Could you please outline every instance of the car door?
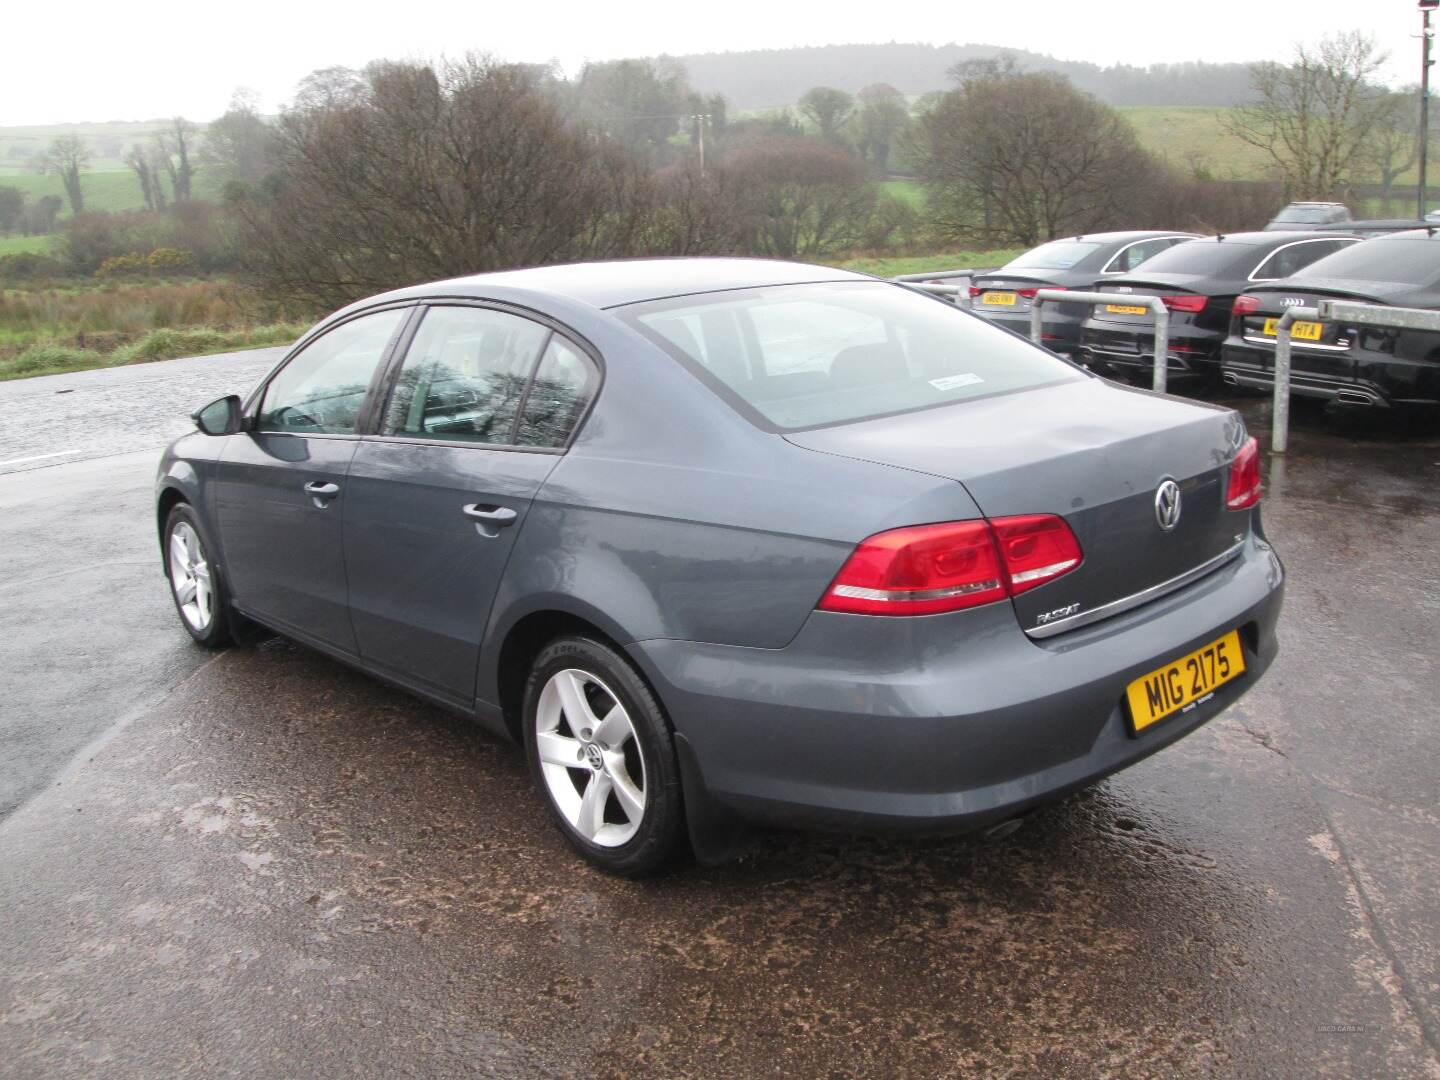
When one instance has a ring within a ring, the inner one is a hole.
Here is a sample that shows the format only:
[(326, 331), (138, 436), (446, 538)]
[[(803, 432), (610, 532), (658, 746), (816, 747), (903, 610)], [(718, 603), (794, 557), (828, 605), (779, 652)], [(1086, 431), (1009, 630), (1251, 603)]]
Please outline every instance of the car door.
[(347, 471), (358, 441), (361, 420), (388, 355), (413, 307), (395, 307), (349, 319), (309, 342), (272, 375), (252, 399), (245, 430), (228, 440), (217, 468), (218, 519), (225, 565), (237, 605), (267, 624), (310, 641), (353, 655), (357, 648), (348, 612), (346, 574), (342, 546), (341, 521)]
[(344, 513), (344, 537), (351, 612), (360, 655), (367, 665), (415, 689), (466, 708), (472, 705), (480, 641), (498, 583), (536, 492), (553, 467), (598, 383), (598, 368), (580, 347), (533, 318), (493, 306), (438, 304), (428, 306), (402, 359), (393, 362), (388, 396), (375, 433), (362, 439), (349, 468)]

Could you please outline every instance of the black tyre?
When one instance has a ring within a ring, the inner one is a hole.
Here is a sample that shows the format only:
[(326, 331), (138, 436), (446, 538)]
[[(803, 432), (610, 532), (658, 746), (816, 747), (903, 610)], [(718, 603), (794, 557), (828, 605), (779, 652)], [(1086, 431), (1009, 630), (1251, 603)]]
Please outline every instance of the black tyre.
[(172, 508), (165, 525), (163, 556), (171, 593), (182, 625), (196, 642), (207, 648), (217, 648), (232, 642), (228, 591), (220, 568), (214, 557), (214, 548), (192, 508), (182, 501)]
[(554, 641), (537, 655), (526, 683), (522, 719), (527, 756), (532, 773), (551, 814), (573, 847), (596, 867), (621, 876), (640, 877), (658, 870), (672, 854), (682, 831), (684, 815), (678, 767), (669, 726), (659, 701), (628, 661), (609, 646), (588, 638), (568, 637)]

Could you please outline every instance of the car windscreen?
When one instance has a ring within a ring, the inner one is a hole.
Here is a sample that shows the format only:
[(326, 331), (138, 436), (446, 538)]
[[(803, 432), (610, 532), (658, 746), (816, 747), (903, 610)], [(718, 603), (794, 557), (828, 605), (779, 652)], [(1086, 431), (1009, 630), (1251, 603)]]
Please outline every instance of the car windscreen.
[(1419, 237), (1371, 240), (1351, 245), (1296, 272), (1290, 280), (1336, 279), (1360, 281), (1380, 281), (1406, 283), (1418, 286), (1428, 285), (1440, 281), (1440, 241)]
[(1026, 252), (1006, 264), (1002, 269), (1070, 269), (1101, 247), (1101, 243), (1070, 240), (1058, 240), (1041, 245)]
[(737, 290), (631, 305), (616, 311), (628, 323), (686, 365), (749, 419), (773, 431), (811, 428), (927, 408), (1086, 377), (1071, 366), (1014, 335), (936, 298), (893, 284), (861, 281), (807, 284)]
[(1278, 223), (1315, 224), (1327, 221), (1331, 212), (1329, 209), (1321, 207), (1290, 207), (1281, 211), (1273, 220)]
[(1248, 273), (1270, 249), (1254, 245), (1229, 242), (1196, 240), (1176, 245), (1147, 259), (1135, 272), (1136, 276), (1154, 273), (1198, 275), (1222, 275), (1230, 271)]

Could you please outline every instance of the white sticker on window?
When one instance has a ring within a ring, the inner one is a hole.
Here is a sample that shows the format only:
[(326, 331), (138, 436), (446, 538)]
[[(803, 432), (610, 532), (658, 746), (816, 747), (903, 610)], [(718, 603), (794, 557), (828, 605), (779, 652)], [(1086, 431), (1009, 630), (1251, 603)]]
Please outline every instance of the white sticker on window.
[(929, 380), (929, 383), (938, 390), (946, 391), (965, 386), (983, 383), (984, 379), (972, 372)]

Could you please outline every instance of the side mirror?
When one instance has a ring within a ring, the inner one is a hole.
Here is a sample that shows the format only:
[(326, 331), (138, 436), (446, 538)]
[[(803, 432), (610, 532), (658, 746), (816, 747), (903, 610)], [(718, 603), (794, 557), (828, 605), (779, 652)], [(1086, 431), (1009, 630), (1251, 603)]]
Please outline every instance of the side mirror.
[(241, 399), (236, 395), (229, 395), (213, 402), (191, 415), (199, 431), (207, 435), (218, 436), (234, 434), (241, 430), (242, 408)]

